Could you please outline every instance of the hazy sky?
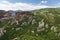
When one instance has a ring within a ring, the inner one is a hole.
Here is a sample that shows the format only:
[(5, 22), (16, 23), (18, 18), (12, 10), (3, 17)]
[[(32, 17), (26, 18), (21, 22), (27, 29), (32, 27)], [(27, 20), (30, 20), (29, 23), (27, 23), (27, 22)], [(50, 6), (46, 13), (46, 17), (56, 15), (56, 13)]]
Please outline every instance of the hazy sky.
[(31, 10), (44, 8), (56, 7), (60, 7), (60, 0), (0, 0), (0, 10)]

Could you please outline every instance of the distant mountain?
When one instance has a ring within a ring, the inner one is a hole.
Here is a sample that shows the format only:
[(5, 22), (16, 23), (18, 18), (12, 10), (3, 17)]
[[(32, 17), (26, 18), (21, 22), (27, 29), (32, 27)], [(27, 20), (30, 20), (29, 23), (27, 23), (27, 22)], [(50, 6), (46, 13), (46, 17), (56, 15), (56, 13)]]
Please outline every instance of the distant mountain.
[(11, 16), (15, 16), (15, 14), (16, 12), (11, 10), (7, 11), (11, 14), (13, 15)]
[(11, 16), (15, 16), (16, 12), (21, 12), (23, 10), (19, 10), (13, 11), (14, 10), (9, 10), (7, 11), (13, 15)]

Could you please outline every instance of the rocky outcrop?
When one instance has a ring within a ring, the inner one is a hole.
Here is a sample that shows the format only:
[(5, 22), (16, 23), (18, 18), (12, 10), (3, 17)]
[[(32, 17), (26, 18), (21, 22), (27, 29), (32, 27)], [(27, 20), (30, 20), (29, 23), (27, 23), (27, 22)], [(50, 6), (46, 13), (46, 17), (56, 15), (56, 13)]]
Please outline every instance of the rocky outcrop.
[(6, 34), (6, 30), (4, 30), (4, 28), (0, 28), (0, 38), (3, 34), (4, 35), (5, 32)]
[(11, 14), (9, 12), (2, 10), (0, 10), (0, 22), (2, 23), (6, 22), (11, 19)]
[(21, 12), (16, 12), (16, 19), (23, 18), (27, 18), (33, 16), (33, 14), (31, 12), (27, 11), (23, 11)]
[(39, 23), (37, 30), (37, 32), (42, 31), (44, 31), (45, 27), (44, 29), (44, 21), (43, 23), (44, 19), (42, 19)]

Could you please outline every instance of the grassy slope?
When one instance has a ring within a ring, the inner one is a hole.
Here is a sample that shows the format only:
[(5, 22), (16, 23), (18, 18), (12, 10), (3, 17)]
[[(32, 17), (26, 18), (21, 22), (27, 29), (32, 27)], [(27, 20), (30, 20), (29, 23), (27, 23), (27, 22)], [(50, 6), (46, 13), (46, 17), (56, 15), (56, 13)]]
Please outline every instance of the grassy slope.
[[(6, 30), (8, 31), (0, 38), (0, 40), (14, 40), (12, 39), (17, 38), (17, 40), (24, 40), (22, 39), (26, 40), (24, 39), (29, 40), (35, 40), (33, 39), (38, 40), (60, 40), (60, 39), (57, 35), (56, 37), (54, 32), (50, 30), (50, 27), (53, 25), (58, 27), (59, 29), (57, 30), (60, 32), (59, 28), (60, 29), (60, 16), (57, 15), (60, 15), (60, 10), (59, 12), (60, 9), (56, 8), (58, 9), (50, 8), (47, 8), (45, 9), (30, 11), (32, 12), (36, 15), (35, 16), (31, 18), (34, 18), (36, 21), (37, 22), (32, 25), (31, 23), (26, 26), (21, 26), (21, 24), (17, 25), (16, 24), (10, 25), (11, 21), (10, 22), (9, 24), (8, 22), (3, 25), (0, 26), (3, 27), (7, 28)], [(38, 22), (42, 20), (43, 19), (44, 19), (44, 23), (49, 25), (48, 28), (49, 29), (45, 29), (45, 30), (41, 32), (37, 32)], [(22, 23), (26, 21), (26, 20), (30, 21), (27, 19), (22, 20), (20, 23)], [(16, 28), (21, 28), (17, 31), (16, 32)], [(34, 33), (30, 32), (34, 30)], [(8, 29), (6, 26), (9, 26)], [(49, 14), (52, 13), (52, 15)], [(38, 34), (38, 36), (35, 35)], [(47, 30), (47, 32), (45, 31)], [(15, 29), (12, 29), (13, 28)]]

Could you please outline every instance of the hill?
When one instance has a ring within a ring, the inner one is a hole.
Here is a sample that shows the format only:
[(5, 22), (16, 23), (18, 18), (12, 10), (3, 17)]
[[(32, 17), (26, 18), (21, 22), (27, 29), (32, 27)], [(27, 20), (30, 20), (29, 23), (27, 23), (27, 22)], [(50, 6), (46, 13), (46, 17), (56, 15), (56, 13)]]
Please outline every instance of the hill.
[(45, 8), (43, 9), (36, 10), (28, 11), (16, 12), (15, 16), (11, 19), (4, 23), (5, 22), (1, 23), (0, 24), (0, 40), (60, 40), (60, 10), (59, 12), (60, 8)]

